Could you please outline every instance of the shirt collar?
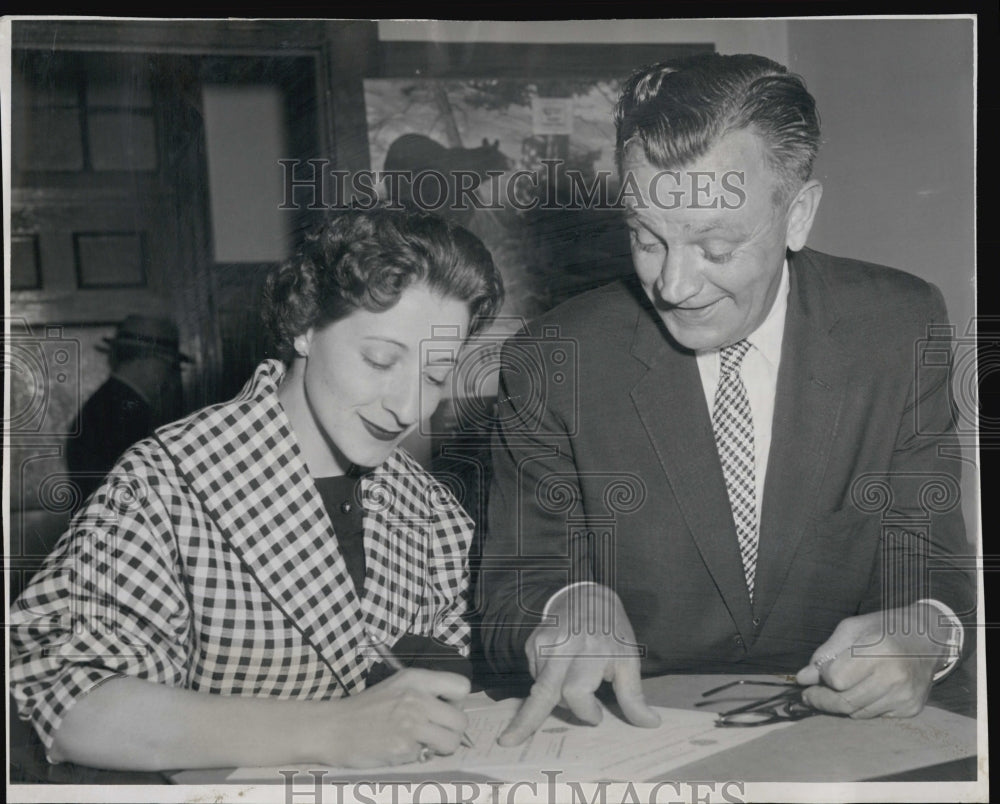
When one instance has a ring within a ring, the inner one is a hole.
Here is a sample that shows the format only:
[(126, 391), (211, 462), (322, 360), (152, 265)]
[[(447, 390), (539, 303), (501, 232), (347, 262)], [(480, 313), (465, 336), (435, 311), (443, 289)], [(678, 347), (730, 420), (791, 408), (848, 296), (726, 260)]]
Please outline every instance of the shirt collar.
[(775, 299), (767, 316), (757, 329), (746, 338), (763, 356), (770, 363), (774, 366), (779, 365), (790, 283), (787, 258), (783, 264), (779, 286)]
[[(790, 284), (787, 258), (783, 264), (777, 292), (770, 311), (764, 320), (746, 339), (774, 368), (779, 365)], [(718, 355), (720, 349), (709, 349), (695, 352), (698, 357), (704, 359)]]

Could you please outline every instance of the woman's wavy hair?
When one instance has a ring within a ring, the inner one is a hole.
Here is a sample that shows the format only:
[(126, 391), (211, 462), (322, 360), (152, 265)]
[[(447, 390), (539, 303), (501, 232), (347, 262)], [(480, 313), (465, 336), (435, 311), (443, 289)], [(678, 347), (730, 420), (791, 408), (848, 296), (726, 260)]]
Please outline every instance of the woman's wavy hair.
[(294, 358), (294, 338), (311, 328), (319, 328), (344, 318), (357, 310), (386, 311), (395, 305), (406, 288), (416, 283), (424, 283), (433, 291), (468, 304), (471, 318), (470, 336), (481, 330), (502, 306), (504, 295), (503, 282), (489, 251), (478, 238), (466, 229), (431, 214), (377, 208), (368, 210), (348, 210), (332, 216), (308, 235), (297, 255), (270, 273), (265, 283), (263, 299), (263, 323), (271, 339), (272, 353), (287, 364)]

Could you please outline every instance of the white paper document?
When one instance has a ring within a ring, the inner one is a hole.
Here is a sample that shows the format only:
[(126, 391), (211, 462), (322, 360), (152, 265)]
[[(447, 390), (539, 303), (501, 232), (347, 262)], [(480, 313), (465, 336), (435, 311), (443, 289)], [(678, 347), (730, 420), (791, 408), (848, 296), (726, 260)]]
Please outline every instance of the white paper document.
[[(716, 726), (716, 713), (653, 707), (661, 715), (661, 725), (655, 729), (634, 727), (606, 709), (601, 724), (594, 726), (572, 724), (559, 715), (561, 710), (550, 716), (530, 739), (516, 747), (501, 747), (496, 740), (518, 709), (521, 700), (509, 699), (504, 701), (468, 705), (465, 710), (469, 720), (467, 732), (474, 744), (472, 748), (462, 746), (451, 756), (436, 757), (425, 763), (359, 770), (313, 766), (298, 768), (304, 775), (324, 771), (325, 780), (354, 777), (362, 773), (367, 778), (413, 773), (423, 777), (459, 772), (502, 781), (524, 778), (525, 774), (558, 771), (566, 778), (582, 781), (645, 781), (661, 775), (675, 768), (749, 741), (775, 730), (789, 726), (790, 722), (750, 728), (720, 728)], [(226, 782), (283, 781), (290, 768), (257, 768), (240, 768), (227, 777)]]

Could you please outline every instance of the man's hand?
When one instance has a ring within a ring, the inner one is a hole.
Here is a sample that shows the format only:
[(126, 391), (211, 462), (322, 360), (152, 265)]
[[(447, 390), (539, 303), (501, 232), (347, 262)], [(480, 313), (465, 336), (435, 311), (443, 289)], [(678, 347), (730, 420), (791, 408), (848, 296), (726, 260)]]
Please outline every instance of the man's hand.
[(597, 584), (588, 584), (570, 588), (553, 599), (547, 614), (556, 618), (556, 624), (537, 626), (525, 645), (530, 672), (535, 680), (529, 696), (499, 739), (501, 745), (508, 746), (520, 744), (543, 723), (554, 707), (562, 703), (583, 721), (596, 725), (602, 719), (602, 708), (594, 694), (603, 681), (610, 681), (625, 717), (636, 726), (655, 727), (661, 722), (659, 716), (646, 705), (641, 689), (639, 648), (635, 643), (634, 633), (619, 598), (612, 590)]
[(927, 700), (935, 671), (942, 665), (947, 652), (947, 629), (937, 625), (939, 611), (929, 603), (918, 603), (908, 607), (871, 613), (842, 620), (829, 639), (814, 652), (811, 664), (798, 671), (797, 682), (811, 687), (803, 692), (803, 700), (816, 709), (857, 718), (886, 717), (910, 717), (919, 713)]

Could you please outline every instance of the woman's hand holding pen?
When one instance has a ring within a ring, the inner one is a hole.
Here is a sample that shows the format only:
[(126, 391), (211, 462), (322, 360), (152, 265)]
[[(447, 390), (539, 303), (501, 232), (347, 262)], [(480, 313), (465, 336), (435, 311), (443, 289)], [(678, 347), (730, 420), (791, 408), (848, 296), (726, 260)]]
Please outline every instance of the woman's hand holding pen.
[(325, 712), (323, 730), (327, 741), (333, 738), (327, 757), (317, 756), (316, 761), (358, 768), (402, 764), (421, 760), (429, 752), (445, 755), (454, 753), (460, 744), (467, 725), (467, 717), (459, 704), (470, 692), (469, 680), (459, 674), (421, 669), (404, 669), (357, 695), (330, 702), (337, 710), (332, 718), (324, 706), (316, 708)]

